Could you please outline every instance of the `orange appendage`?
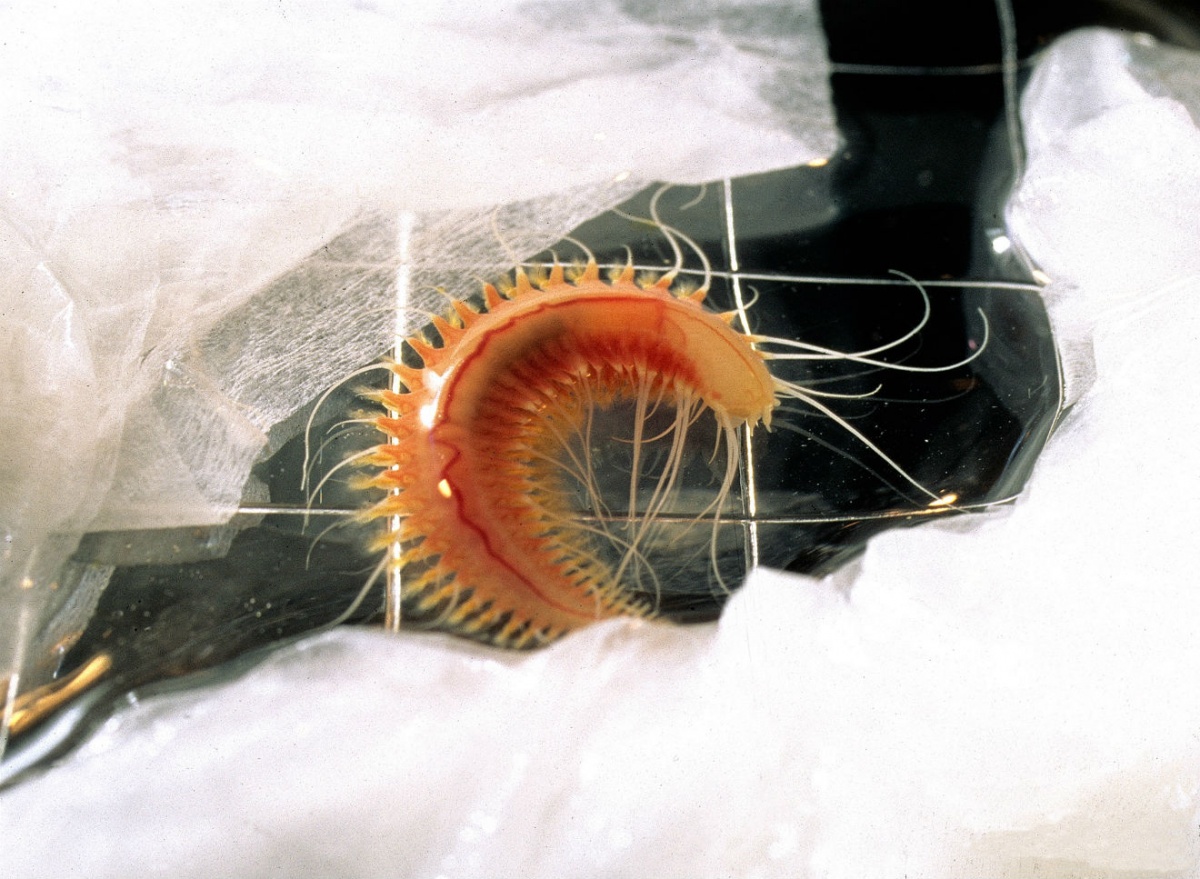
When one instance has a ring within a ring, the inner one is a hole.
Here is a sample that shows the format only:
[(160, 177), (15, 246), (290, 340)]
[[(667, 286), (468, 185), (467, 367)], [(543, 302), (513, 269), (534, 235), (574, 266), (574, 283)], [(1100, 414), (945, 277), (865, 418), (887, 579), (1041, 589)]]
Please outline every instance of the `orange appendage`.
[(701, 294), (677, 299), (663, 282), (639, 288), (627, 272), (611, 283), (603, 282), (592, 263), (576, 283), (567, 282), (557, 266), (545, 281), (532, 285), (521, 271), (507, 299), (489, 285), (484, 291), (489, 310), (477, 312), (458, 302), (448, 320), (434, 321), (443, 344), (410, 339), (425, 368), (394, 367), (409, 392), (377, 395), (391, 413), (374, 421), (387, 438), (368, 460), (381, 469), (369, 482), (391, 493), (364, 513), (365, 519), (391, 518), (398, 523), (378, 543), (400, 569), (406, 612), (424, 618), (439, 616), (438, 627), (494, 644), (515, 647), (537, 647), (591, 621), (619, 615), (651, 615), (655, 607), (623, 582), (636, 567), (604, 544), (602, 529), (581, 522), (577, 506), (579, 487), (590, 485), (588, 439), (571, 450), (570, 437), (587, 437), (595, 410), (629, 401), (641, 412), (672, 406), (690, 413), (676, 423), (687, 427), (700, 409), (709, 409), (728, 437), (739, 424), (768, 422), (776, 401), (772, 377), (746, 338), (699, 304)]

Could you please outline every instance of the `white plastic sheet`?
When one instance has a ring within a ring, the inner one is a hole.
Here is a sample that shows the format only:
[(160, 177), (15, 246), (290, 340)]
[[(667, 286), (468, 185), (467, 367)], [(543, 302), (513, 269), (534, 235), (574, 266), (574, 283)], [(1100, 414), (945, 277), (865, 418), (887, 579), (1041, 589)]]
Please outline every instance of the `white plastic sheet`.
[(21, 668), (20, 651), (43, 626), (56, 571), (82, 531), (172, 527), (222, 522), (245, 495), (250, 465), (267, 443), (267, 431), (329, 385), (386, 350), (395, 333), (399, 273), (412, 282), (403, 313), (420, 314), (437, 285), (468, 290), (654, 179), (699, 181), (802, 163), (829, 153), (835, 144), (822, 33), (813, 4), (758, 0), (635, 2), (240, 2), (5, 3), (0, 13), (0, 425), (0, 536), (0, 673)]
[(1010, 208), (1010, 231), (1052, 276), (1051, 313), (1073, 360), (1075, 404), (1048, 449), (1026, 497), (1005, 514), (889, 533), (873, 542), (861, 564), (822, 582), (759, 572), (716, 626), (681, 628), (620, 622), (593, 627), (533, 656), (502, 655), (437, 637), (339, 631), (282, 651), (237, 683), (126, 709), (63, 767), (0, 798), (6, 864), (22, 875), (390, 875), (965, 877), (1200, 875), (1197, 807), (1200, 796), (1199, 592), (1191, 511), (1200, 496), (1199, 414), (1189, 385), (1200, 364), (1200, 278), (1196, 273), (1195, 218), (1200, 215), (1200, 134), (1159, 63), (1200, 70), (1200, 59), (1096, 30), (1070, 36), (1047, 52), (1024, 99), (1029, 168)]

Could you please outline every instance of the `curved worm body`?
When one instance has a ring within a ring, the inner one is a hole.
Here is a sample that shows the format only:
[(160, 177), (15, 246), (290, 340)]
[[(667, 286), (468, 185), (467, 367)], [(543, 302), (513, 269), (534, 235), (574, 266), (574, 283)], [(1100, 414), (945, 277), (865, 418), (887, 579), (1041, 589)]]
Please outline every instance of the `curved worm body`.
[[(402, 577), (406, 605), (427, 614), (442, 613), (444, 628), (497, 645), (535, 647), (591, 621), (618, 615), (649, 615), (653, 605), (625, 587), (637, 542), (626, 544), (624, 561), (617, 562), (596, 547), (596, 529), (582, 525), (570, 506), (564, 437), (584, 435), (595, 408), (631, 402), (639, 414), (669, 406), (687, 414), (677, 422), (679, 435), (704, 411), (711, 412), (729, 444), (729, 467), (722, 493), (727, 494), (735, 472), (736, 427), (769, 423), (777, 401), (776, 386), (759, 353), (726, 318), (702, 307), (703, 291), (679, 297), (670, 290), (673, 273), (644, 288), (634, 282), (632, 266), (607, 283), (592, 261), (573, 282), (556, 265), (546, 279), (532, 283), (521, 270), (506, 297), (487, 284), (483, 312), (456, 301), (449, 319), (434, 319), (441, 346), (416, 336), (408, 341), (424, 362), (421, 368), (392, 364), (406, 392), (381, 392), (374, 396), (390, 411), (373, 422), (388, 437), (366, 459), (381, 469), (366, 482), (390, 494), (363, 514), (366, 519), (390, 518), (394, 524), (378, 543)], [(673, 475), (659, 486), (669, 493)]]

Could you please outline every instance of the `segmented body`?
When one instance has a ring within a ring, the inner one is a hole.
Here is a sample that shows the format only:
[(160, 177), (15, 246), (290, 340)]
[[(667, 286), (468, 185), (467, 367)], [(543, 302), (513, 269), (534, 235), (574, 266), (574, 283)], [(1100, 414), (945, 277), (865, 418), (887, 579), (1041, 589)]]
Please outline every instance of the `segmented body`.
[(441, 346), (417, 336), (409, 340), (424, 366), (392, 365), (407, 392), (377, 395), (390, 414), (374, 419), (387, 438), (367, 459), (381, 469), (368, 481), (390, 494), (364, 514), (367, 519), (391, 518), (396, 524), (378, 543), (402, 574), (406, 605), (424, 614), (442, 613), (441, 627), (501, 646), (538, 646), (591, 621), (618, 615), (648, 615), (654, 607), (626, 589), (624, 568), (596, 551), (590, 530), (579, 523), (568, 504), (562, 438), (580, 430), (593, 408), (640, 397), (639, 411), (662, 404), (709, 410), (729, 437), (740, 424), (768, 424), (777, 401), (775, 385), (759, 353), (724, 317), (702, 307), (703, 291), (681, 297), (671, 292), (671, 275), (645, 287), (635, 284), (631, 267), (608, 283), (592, 261), (579, 278), (571, 282), (557, 265), (546, 279), (532, 284), (520, 270), (507, 298), (485, 285), (486, 309), (478, 312), (457, 301), (449, 320), (435, 319)]

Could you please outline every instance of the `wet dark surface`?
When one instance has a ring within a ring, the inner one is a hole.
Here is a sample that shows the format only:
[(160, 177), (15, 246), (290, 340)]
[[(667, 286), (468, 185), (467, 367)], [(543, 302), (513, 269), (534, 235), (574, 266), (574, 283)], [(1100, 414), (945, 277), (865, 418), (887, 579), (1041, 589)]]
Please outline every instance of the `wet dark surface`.
[[(720, 526), (700, 525), (687, 553), (667, 545), (658, 601), (662, 614), (681, 621), (713, 619), (726, 596), (713, 582), (707, 547), (717, 541), (722, 578), (734, 586), (750, 560), (810, 573), (825, 573), (859, 553), (868, 538), (882, 530), (1006, 502), (1022, 491), (1060, 404), (1057, 358), (1033, 274), (1003, 243), (1002, 206), (1012, 179), (1012, 153), (1005, 129), (999, 28), (993, 3), (826, 2), (821, 5), (835, 69), (831, 85), (843, 145), (828, 163), (665, 194), (660, 205), (662, 219), (694, 240), (717, 271), (709, 301), (722, 310), (752, 301), (742, 316), (751, 331), (845, 352), (871, 350), (905, 339), (864, 363), (844, 360), (773, 362), (771, 371), (806, 388), (858, 399), (817, 398), (837, 419), (802, 399), (787, 401), (771, 432), (756, 430)], [(91, 622), (60, 663), (61, 676), (103, 652), (113, 661), (104, 691), (114, 696), (155, 681), (196, 671), (328, 624), (350, 607), (378, 560), (366, 547), (370, 536), (340, 512), (362, 506), (362, 495), (335, 476), (315, 498), (312, 518), (302, 515), (304, 442), (297, 436), (255, 470), (275, 512), (249, 510), (218, 535), (93, 534), (80, 546), (76, 566), (114, 566)], [(1200, 20), (1192, 9), (1131, 3), (1038, 2), (1016, 3), (1018, 53), (1023, 60), (1070, 27), (1093, 23), (1144, 30), (1183, 45), (1197, 45)], [(661, 232), (620, 216), (607, 214), (576, 232), (602, 259), (624, 262), (627, 245), (639, 265), (668, 267), (675, 256)], [(365, 431), (335, 427), (360, 404), (350, 388), (329, 399), (314, 424), (317, 475), (378, 438)], [(106, 700), (98, 700), (42, 751), (52, 757), (104, 716)], [(382, 597), (377, 588), (350, 619), (378, 622)], [(710, 498), (717, 473), (700, 474), (692, 488)], [(649, 192), (626, 206), (633, 217), (649, 216)], [(705, 505), (696, 501), (677, 512), (684, 521)], [(566, 242), (554, 251), (566, 260), (579, 254)], [(684, 266), (699, 273), (701, 261), (689, 250)], [(14, 755), (37, 730), (14, 739)], [(160, 551), (169, 539), (177, 556)]]

